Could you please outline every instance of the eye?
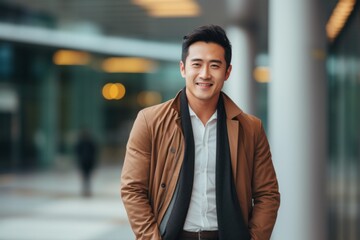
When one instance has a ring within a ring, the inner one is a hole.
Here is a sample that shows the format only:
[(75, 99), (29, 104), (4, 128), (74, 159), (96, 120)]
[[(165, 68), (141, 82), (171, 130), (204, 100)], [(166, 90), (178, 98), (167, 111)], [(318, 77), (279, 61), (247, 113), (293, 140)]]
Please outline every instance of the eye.
[(211, 67), (212, 69), (216, 69), (220, 68), (220, 66), (216, 64), (212, 64)]
[(196, 67), (200, 67), (202, 65), (199, 63), (195, 62), (191, 64), (193, 65), (191, 66)]

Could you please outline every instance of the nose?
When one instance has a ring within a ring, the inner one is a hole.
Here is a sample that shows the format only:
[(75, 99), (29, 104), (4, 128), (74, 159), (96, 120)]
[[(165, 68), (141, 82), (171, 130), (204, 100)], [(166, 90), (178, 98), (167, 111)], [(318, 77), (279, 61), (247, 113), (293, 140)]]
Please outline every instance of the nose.
[(210, 76), (210, 72), (209, 67), (205, 66), (203, 66), (200, 73), (200, 78), (203, 79), (209, 79), (211, 75)]

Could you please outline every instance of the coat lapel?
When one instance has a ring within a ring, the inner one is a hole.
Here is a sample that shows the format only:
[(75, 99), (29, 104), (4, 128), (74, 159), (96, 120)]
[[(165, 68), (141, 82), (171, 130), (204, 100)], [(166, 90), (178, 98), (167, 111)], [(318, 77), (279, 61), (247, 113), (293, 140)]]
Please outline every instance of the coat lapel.
[[(227, 128), (229, 141), (231, 160), (234, 179), (238, 175), (236, 172), (238, 168), (239, 160), (238, 162), (239, 148), (239, 134), (240, 123), (237, 118), (241, 113), (242, 115), (242, 111), (226, 94), (222, 93), (222, 95), (224, 98), (224, 103), (226, 111), (227, 119)], [(236, 183), (236, 178), (235, 180)]]
[(239, 126), (239, 122), (236, 120), (227, 119), (227, 128), (229, 141), (230, 151), (231, 160), (233, 173), (234, 178), (236, 175), (235, 173), (237, 168), (238, 160), (237, 162), (238, 150), (238, 142)]

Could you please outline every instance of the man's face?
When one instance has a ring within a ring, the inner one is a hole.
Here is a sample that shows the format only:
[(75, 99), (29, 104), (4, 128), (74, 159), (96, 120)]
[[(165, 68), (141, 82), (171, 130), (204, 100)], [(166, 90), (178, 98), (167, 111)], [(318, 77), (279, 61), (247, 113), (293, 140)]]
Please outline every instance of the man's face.
[(210, 42), (208, 43), (200, 41), (190, 45), (185, 63), (180, 62), (180, 69), (182, 77), (184, 77), (186, 82), (187, 96), (190, 103), (193, 101), (201, 101), (207, 103), (215, 103), (216, 105), (221, 90), (231, 71), (231, 66), (226, 70), (225, 52), (224, 48), (218, 44)]

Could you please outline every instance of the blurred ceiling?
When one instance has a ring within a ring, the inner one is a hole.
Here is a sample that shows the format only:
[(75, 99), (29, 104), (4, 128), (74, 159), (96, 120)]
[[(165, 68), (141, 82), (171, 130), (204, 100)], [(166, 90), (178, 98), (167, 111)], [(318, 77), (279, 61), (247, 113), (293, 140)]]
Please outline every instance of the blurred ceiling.
[(67, 28), (71, 25), (76, 28), (77, 25), (98, 27), (104, 35), (125, 36), (146, 39), (155, 39), (167, 41), (178, 40), (181, 35), (191, 29), (195, 26), (206, 23), (216, 23), (224, 26), (226, 16), (223, 1), (215, 0), (210, 0), (198, 1), (201, 9), (200, 16), (192, 17), (157, 18), (148, 16), (146, 10), (140, 6), (135, 4), (130, 0), (9, 0), (4, 2), (12, 6), (21, 7), (26, 11), (30, 11), (34, 14), (47, 14), (55, 18), (58, 26), (63, 28)]
[[(268, 53), (268, 0), (173, 0), (0, 0), (0, 22), (7, 22), (30, 26), (39, 26), (81, 33), (93, 33), (105, 36), (110, 36), (170, 43), (179, 43), (183, 36), (197, 26), (208, 24), (216, 24), (225, 27), (231, 24), (245, 27), (253, 33), (254, 46), (258, 53)], [(192, 2), (196, 4), (200, 10), (198, 15), (178, 17), (152, 17), (141, 3), (145, 3), (152, 6), (159, 2), (168, 4), (165, 11), (169, 12), (177, 3)], [(327, 20), (339, 0), (318, 1), (320, 8), (324, 10)]]
[[(197, 26), (205, 24), (216, 24), (226, 27), (229, 21), (228, 15), (226, 12), (226, 1), (214, 0), (194, 0), (200, 8), (200, 13), (198, 16), (180, 17), (151, 17), (145, 9), (133, 2), (145, 0), (3, 0), (1, 5), (11, 8), (15, 8), (19, 11), (23, 12), (28, 16), (35, 15), (53, 18), (56, 29), (57, 28), (76, 31), (95, 31), (107, 36), (116, 36), (168, 42), (179, 42), (184, 34), (188, 33), (192, 29)], [(266, 51), (267, 47), (267, 1), (258, 1), (252, 0), (257, 3), (254, 18), (247, 26), (254, 30), (255, 36), (258, 41), (258, 51)], [(32, 21), (31, 25), (37, 25), (36, 21)], [(173, 0), (166, 0), (169, 2), (175, 1)]]

